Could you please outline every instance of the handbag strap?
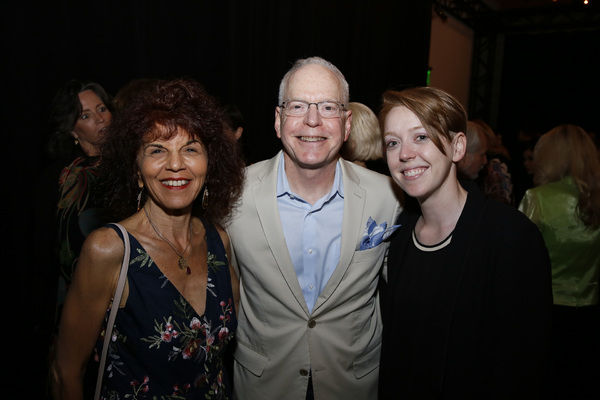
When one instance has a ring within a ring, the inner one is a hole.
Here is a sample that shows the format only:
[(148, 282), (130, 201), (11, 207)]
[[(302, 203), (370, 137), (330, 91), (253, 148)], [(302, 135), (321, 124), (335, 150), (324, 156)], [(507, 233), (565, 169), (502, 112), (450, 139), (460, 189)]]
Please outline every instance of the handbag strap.
[(125, 248), (120, 274), (116, 290), (114, 296), (105, 332), (105, 335), (100, 362), (95, 392), (94, 399), (98, 400), (100, 396), (108, 348), (112, 336), (112, 332), (116, 316), (124, 290), (128, 269), (130, 254), (130, 245), (129, 236), (124, 227), (114, 222), (114, 225), (119, 228), (122, 234)]

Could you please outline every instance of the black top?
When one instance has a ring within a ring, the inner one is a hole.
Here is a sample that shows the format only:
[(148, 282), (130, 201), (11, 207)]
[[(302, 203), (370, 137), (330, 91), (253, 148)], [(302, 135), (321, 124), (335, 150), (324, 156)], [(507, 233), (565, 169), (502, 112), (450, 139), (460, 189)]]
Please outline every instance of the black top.
[(535, 225), (514, 208), (486, 198), (473, 183), (464, 183), (469, 196), (448, 246), (433, 252), (423, 252), (415, 247), (412, 234), (419, 215), (405, 212), (400, 217), (398, 223), (402, 224), (392, 239), (388, 259), (388, 282), (382, 292), (383, 336), (380, 376), (380, 399), (536, 399), (542, 381), (549, 343), (552, 305), (550, 262), (541, 234)]

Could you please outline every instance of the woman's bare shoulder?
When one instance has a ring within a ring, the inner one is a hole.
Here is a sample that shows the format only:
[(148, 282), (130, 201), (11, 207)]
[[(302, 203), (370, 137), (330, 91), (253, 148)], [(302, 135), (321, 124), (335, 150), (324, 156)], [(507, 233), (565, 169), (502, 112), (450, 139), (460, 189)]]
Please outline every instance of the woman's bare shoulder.
[(123, 241), (115, 230), (109, 227), (102, 227), (89, 234), (85, 241), (82, 249), (81, 258), (90, 258), (97, 262), (105, 263), (110, 262), (120, 261), (124, 254), (124, 246)]

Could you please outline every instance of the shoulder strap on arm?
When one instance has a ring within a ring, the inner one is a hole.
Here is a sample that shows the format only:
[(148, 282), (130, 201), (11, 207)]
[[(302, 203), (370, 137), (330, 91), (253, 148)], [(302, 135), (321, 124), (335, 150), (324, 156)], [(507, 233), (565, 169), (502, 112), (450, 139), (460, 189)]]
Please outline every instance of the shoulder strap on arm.
[(105, 335), (100, 362), (95, 392), (94, 399), (99, 399), (101, 390), (102, 383), (108, 348), (111, 339), (114, 323), (123, 293), (125, 285), (130, 255), (130, 247), (129, 236), (124, 227), (116, 223), (114, 225), (121, 231), (125, 249), (117, 287), (114, 295), (105, 333)]

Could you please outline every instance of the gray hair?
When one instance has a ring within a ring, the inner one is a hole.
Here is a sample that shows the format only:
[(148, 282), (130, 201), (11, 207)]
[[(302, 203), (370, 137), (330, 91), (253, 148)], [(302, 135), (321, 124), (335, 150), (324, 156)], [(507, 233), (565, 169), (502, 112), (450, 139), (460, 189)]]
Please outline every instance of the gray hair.
[(284, 76), (281, 81), (279, 88), (278, 106), (284, 102), (284, 95), (289, 83), (291, 76), (300, 69), (307, 65), (316, 64), (321, 66), (329, 70), (336, 75), (340, 83), (343, 97), (342, 102), (346, 107), (349, 101), (349, 85), (341, 71), (334, 65), (330, 62), (320, 57), (311, 57), (297, 60)]
[(487, 141), (487, 137), (479, 125), (471, 121), (467, 121), (467, 126), (465, 134), (467, 140), (466, 153), (472, 154), (479, 150), (482, 140), (483, 139)]

